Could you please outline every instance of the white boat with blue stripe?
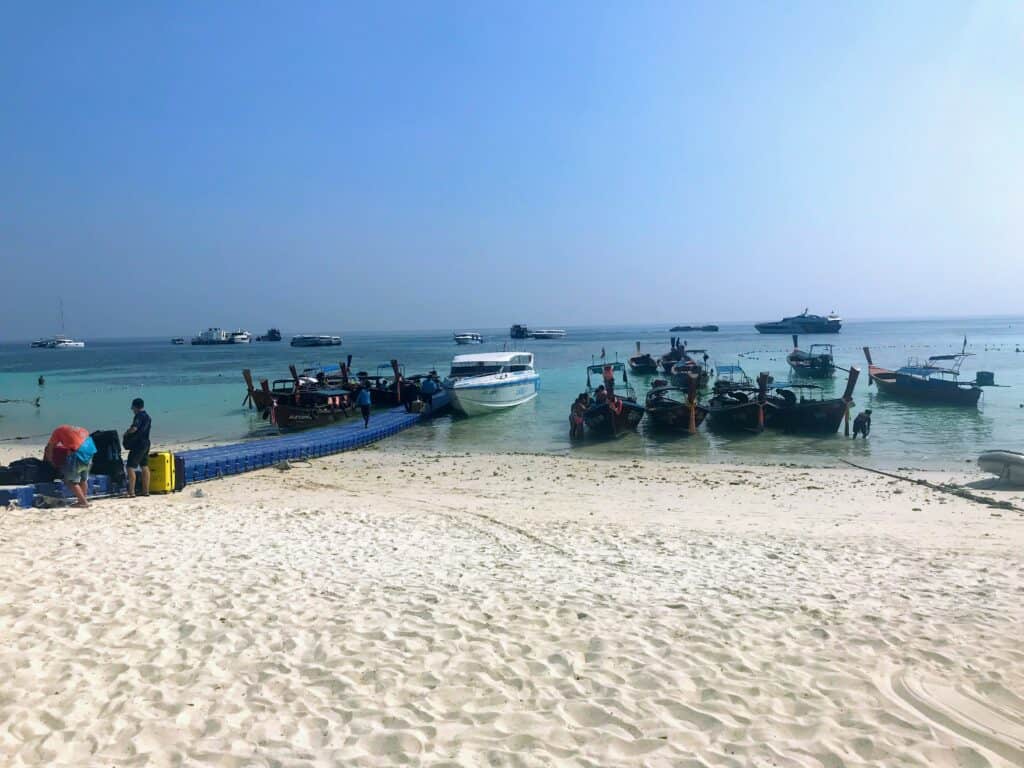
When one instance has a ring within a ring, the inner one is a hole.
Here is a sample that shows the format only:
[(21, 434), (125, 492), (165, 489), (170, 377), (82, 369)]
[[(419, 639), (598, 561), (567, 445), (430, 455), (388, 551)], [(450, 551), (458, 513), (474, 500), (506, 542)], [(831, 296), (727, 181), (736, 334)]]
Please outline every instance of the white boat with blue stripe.
[(517, 406), (533, 399), (539, 391), (540, 378), (534, 368), (534, 355), (527, 352), (498, 352), (458, 355), (453, 358), (450, 374), (444, 385), (451, 397), (453, 407), (465, 415), (479, 415)]

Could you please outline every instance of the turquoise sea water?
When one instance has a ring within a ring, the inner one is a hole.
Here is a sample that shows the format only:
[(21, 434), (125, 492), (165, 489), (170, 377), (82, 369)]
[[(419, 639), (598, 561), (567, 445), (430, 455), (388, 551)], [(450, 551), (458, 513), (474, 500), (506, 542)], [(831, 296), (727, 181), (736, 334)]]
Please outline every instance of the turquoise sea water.
[[(846, 440), (842, 435), (814, 438), (774, 434), (725, 437), (702, 431), (691, 438), (666, 438), (641, 432), (612, 442), (571, 446), (568, 440), (567, 415), (571, 399), (585, 387), (585, 366), (605, 348), (608, 358), (626, 360), (639, 340), (644, 350), (659, 354), (668, 348), (668, 328), (651, 326), (570, 328), (566, 340), (516, 342), (518, 348), (534, 351), (543, 382), (536, 401), (501, 414), (469, 419), (448, 416), (390, 439), (391, 446), (437, 451), (524, 451), (624, 457), (635, 456), (750, 463), (769, 462), (833, 463), (840, 457), (881, 466), (954, 467), (990, 447), (1024, 449), (1024, 351), (1024, 317), (911, 321), (849, 321), (838, 336), (805, 336), (800, 343), (832, 342), (839, 366), (858, 365), (864, 372), (855, 392), (856, 410), (873, 409), (873, 432), (868, 442)], [(26, 403), (0, 403), (0, 440), (8, 446), (19, 436), (43, 441), (53, 427), (69, 421), (89, 428), (125, 428), (130, 421), (129, 403), (134, 396), (144, 396), (153, 419), (155, 441), (227, 441), (268, 434), (268, 426), (241, 406), (245, 392), (240, 369), (250, 367), (256, 378), (286, 378), (288, 364), (331, 363), (352, 353), (354, 369), (374, 371), (394, 356), (404, 363), (408, 374), (434, 368), (445, 374), (453, 354), (512, 346), (506, 329), (479, 329), (489, 341), (480, 347), (456, 347), (449, 332), (346, 333), (343, 348), (294, 349), (285, 342), (217, 347), (172, 346), (168, 340), (89, 340), (85, 350), (30, 349), (26, 343), (0, 345), (0, 399), (42, 400), (38, 409)], [(907, 405), (869, 389), (861, 347), (871, 346), (877, 364), (895, 368), (911, 358), (958, 351), (965, 335), (972, 353), (962, 370), (972, 380), (976, 370), (994, 370), (999, 388), (987, 390), (978, 409)], [(691, 347), (707, 348), (714, 364), (740, 364), (752, 377), (764, 369), (783, 382), (790, 376), (785, 360), (790, 337), (759, 335), (746, 323), (722, 325), (719, 333), (681, 333)], [(841, 394), (846, 375), (838, 371), (835, 381), (825, 383), (831, 393)], [(634, 380), (639, 396), (646, 392), (647, 379)], [(40, 373), (46, 377), (45, 387), (36, 385)]]

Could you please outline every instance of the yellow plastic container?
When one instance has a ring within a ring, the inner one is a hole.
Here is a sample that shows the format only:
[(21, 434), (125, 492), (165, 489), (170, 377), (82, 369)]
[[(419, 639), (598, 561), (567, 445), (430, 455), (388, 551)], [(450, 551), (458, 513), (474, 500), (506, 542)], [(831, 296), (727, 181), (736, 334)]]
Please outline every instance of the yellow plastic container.
[(173, 454), (169, 452), (155, 452), (149, 454), (148, 461), (150, 472), (150, 493), (169, 493), (176, 490), (175, 463)]

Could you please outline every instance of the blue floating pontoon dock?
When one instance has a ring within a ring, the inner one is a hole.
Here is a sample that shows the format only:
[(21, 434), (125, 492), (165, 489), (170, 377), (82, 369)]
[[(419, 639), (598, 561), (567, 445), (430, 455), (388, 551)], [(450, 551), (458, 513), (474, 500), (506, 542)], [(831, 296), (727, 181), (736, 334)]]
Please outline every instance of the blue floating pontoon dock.
[[(430, 419), (446, 410), (450, 404), (449, 394), (443, 390), (433, 394), (433, 406), (420, 413), (407, 412), (403, 405), (372, 412), (369, 427), (364, 428), (362, 418), (355, 416), (338, 425), (280, 436), (176, 453), (175, 458), (183, 477), (177, 478), (177, 486), (181, 486), (267, 467), (286, 460), (314, 458), (354, 449), (375, 442)], [(50, 483), (0, 487), (0, 504), (16, 503), (23, 508), (43, 502), (44, 497), (73, 498), (71, 493), (60, 480)], [(90, 498), (108, 496), (120, 491), (106, 475), (89, 475), (88, 494)]]
[(179, 471), (183, 472), (183, 483), (189, 484), (272, 466), (285, 460), (314, 458), (358, 448), (395, 434), (433, 417), (446, 409), (450, 402), (448, 393), (443, 390), (433, 395), (433, 407), (420, 413), (408, 413), (402, 405), (385, 410), (375, 410), (371, 416), (369, 428), (364, 428), (361, 417), (353, 417), (341, 424), (277, 437), (271, 437), (240, 443), (179, 452), (174, 455), (180, 462)]

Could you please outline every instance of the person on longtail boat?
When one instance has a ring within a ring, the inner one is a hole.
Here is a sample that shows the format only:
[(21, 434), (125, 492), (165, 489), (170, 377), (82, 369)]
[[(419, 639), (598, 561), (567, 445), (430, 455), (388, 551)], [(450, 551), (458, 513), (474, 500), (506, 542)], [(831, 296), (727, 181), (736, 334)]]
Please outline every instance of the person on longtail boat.
[(608, 393), (606, 388), (603, 384), (596, 387), (594, 399), (596, 404), (601, 404), (607, 402), (608, 398)]
[(89, 506), (87, 500), (89, 470), (96, 451), (96, 447), (87, 430), (81, 427), (69, 425), (61, 425), (53, 431), (44, 451), (44, 459), (61, 472), (64, 483), (71, 489), (77, 500), (74, 506), (85, 508)]
[(583, 415), (587, 407), (587, 397), (585, 393), (580, 393), (572, 405), (570, 412), (570, 439), (574, 439), (582, 437), (584, 432), (584, 420)]

